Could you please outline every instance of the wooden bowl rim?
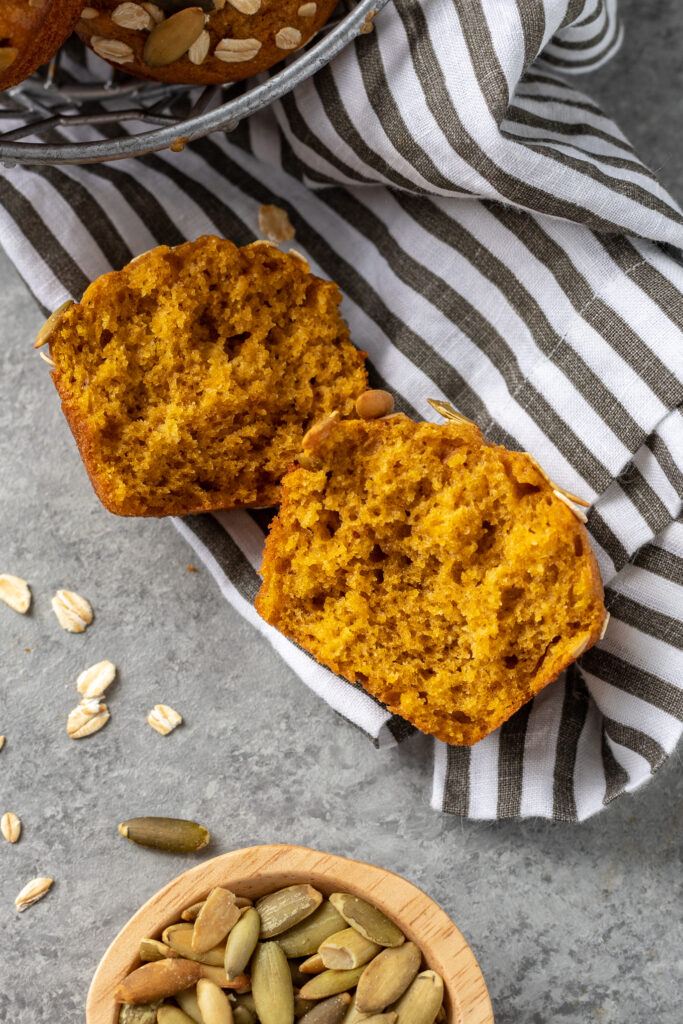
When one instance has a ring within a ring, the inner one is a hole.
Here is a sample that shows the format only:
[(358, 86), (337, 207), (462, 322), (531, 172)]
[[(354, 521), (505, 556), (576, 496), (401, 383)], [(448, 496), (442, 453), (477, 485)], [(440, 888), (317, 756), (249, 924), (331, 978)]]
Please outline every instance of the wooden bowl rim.
[[(368, 863), (304, 847), (286, 844), (267, 844), (243, 848), (216, 856), (181, 873), (150, 897), (127, 922), (106, 950), (94, 974), (86, 999), (86, 1024), (117, 1024), (119, 1004), (114, 1003), (111, 993), (137, 962), (137, 948), (141, 938), (157, 936), (165, 926), (178, 918), (182, 909), (202, 899), (214, 885), (234, 885), (241, 895), (260, 895), (269, 889), (259, 884), (275, 875), (275, 887), (306, 880), (326, 891), (349, 891), (367, 899), (389, 914), (421, 949), (428, 964), (443, 977), (450, 1024), (494, 1024), (493, 1011), (483, 975), (472, 951), (462, 934), (442, 908), (416, 885), (394, 872)], [(414, 920), (404, 918), (408, 909), (412, 910)]]

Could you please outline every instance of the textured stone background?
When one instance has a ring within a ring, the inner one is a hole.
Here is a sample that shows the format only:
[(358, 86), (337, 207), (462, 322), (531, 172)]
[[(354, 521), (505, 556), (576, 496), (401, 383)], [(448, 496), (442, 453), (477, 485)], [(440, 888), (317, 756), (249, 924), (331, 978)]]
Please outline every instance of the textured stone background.
[[(486, 975), (498, 1024), (679, 1023), (683, 1018), (680, 909), (683, 790), (678, 754), (647, 787), (579, 827), (535, 821), (476, 825), (436, 814), (428, 806), (431, 771), (430, 741), (422, 738), (381, 754), (307, 690), (223, 600), (206, 572), (189, 573), (190, 551), (167, 522), (115, 520), (97, 504), (81, 466), (46, 372), (29, 347), (42, 318), (7, 261), (0, 258), (0, 568), (29, 578), (35, 598), (32, 613), (23, 619), (0, 605), (0, 732), (8, 737), (0, 758), (0, 812), (12, 809), (24, 820), (24, 835), (14, 848), (0, 842), (0, 1021), (7, 1024), (80, 1023), (89, 979), (107, 944), (136, 906), (193, 861), (136, 848), (117, 837), (116, 822), (133, 815), (161, 813), (198, 818), (213, 830), (212, 854), (255, 843), (289, 841), (367, 859), (404, 874), (437, 899), (466, 934)], [(683, 14), (677, 0), (622, 3), (628, 34), (621, 55), (582, 84), (613, 114), (679, 201), (683, 198), (681, 119), (683, 112)], [(106, 656), (119, 665), (119, 678), (110, 691), (111, 722), (100, 734), (79, 744), (64, 732), (65, 715), (76, 704), (73, 680), (81, 669)], [(49, 597), (61, 585), (88, 596), (97, 612), (93, 626), (81, 637), (60, 631), (49, 608)], [(186, 726), (164, 740), (145, 726), (144, 713), (157, 701), (169, 702), (186, 716)], [(11, 904), (20, 887), (35, 874), (52, 874), (57, 883), (44, 901), (17, 917)]]

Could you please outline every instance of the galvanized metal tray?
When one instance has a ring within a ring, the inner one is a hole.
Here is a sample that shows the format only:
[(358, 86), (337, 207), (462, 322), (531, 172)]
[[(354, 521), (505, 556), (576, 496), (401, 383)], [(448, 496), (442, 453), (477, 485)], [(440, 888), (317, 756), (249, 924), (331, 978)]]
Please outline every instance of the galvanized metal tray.
[[(46, 70), (0, 95), (0, 159), (6, 166), (98, 163), (142, 155), (168, 148), (180, 148), (188, 142), (217, 131), (233, 131), (244, 118), (272, 104), (323, 67), (358, 35), (371, 30), (374, 17), (389, 0), (351, 0), (351, 10), (330, 20), (313, 41), (281, 69), (254, 85), (194, 87), (143, 82), (111, 69), (100, 79), (77, 83), (63, 70), (67, 60), (59, 53)], [(84, 137), (100, 130), (108, 136), (74, 141), (55, 140), (56, 129), (72, 129), (85, 126)]]

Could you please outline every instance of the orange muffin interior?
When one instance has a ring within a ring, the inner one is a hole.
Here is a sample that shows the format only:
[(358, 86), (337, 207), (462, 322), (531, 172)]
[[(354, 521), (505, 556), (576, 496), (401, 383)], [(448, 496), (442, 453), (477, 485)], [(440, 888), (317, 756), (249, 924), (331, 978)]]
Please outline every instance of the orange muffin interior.
[(172, 249), (162, 246), (138, 258), (121, 271), (102, 276), (87, 289), (82, 300), (59, 319), (49, 338), (56, 387), (95, 489), (108, 509), (122, 515), (182, 514), (213, 509), (274, 504), (279, 498), (279, 481), (300, 448), (302, 436), (312, 422), (334, 409), (351, 414), (355, 399), (366, 388), (365, 355), (353, 346), (339, 310), (341, 297), (336, 284), (313, 276), (304, 260), (263, 242), (240, 248), (223, 239), (208, 236)]
[(599, 637), (605, 614), (601, 581), (586, 530), (528, 455), (488, 444), (474, 425), (415, 423), (403, 417), (371, 422), (349, 421), (334, 423), (284, 480), (282, 505), (267, 540), (257, 607), (263, 617), (337, 673), (358, 684), (423, 731), (455, 744), (473, 744), (496, 728)]

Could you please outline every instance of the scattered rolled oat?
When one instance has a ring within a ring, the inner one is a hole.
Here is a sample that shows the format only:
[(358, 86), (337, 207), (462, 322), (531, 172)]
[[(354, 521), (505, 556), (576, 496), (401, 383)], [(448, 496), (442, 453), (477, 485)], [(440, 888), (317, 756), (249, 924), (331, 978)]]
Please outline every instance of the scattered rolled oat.
[(14, 610), (24, 615), (29, 609), (31, 601), (31, 594), (30, 589), (26, 581), (19, 577), (9, 574), (0, 574), (0, 599)]
[(260, 206), (258, 213), (258, 220), (259, 232), (270, 241), (279, 243), (293, 239), (295, 235), (295, 231), (286, 211), (278, 206), (269, 204)]
[(20, 913), (45, 896), (53, 884), (53, 879), (46, 877), (38, 877), (33, 879), (23, 887), (15, 899), (15, 907)]
[(6, 739), (4, 735), (0, 735), (0, 749), (1, 751), (4, 746), (5, 742), (5, 738)]
[(140, 4), (131, 2), (131, 0), (127, 0), (117, 6), (111, 15), (111, 21), (115, 24), (121, 27), (133, 30), (148, 30), (152, 27), (153, 21), (150, 13), (143, 8)]
[(91, 36), (90, 43), (92, 48), (96, 54), (106, 60), (121, 64), (132, 62), (135, 60), (133, 49), (127, 44), (121, 40), (97, 36)]
[(260, 40), (254, 38), (238, 39), (225, 37), (219, 42), (214, 51), (214, 56), (218, 59), (226, 63), (237, 62), (245, 62), (254, 58), (258, 53), (261, 48), (262, 44)]
[(16, 843), (20, 837), (22, 828), (20, 819), (12, 812), (6, 812), (0, 820), (0, 832), (5, 840), (11, 844)]
[(75, 592), (61, 589), (57, 591), (51, 602), (52, 608), (61, 626), (66, 630), (73, 633), (82, 633), (93, 620), (93, 612), (89, 602)]
[(87, 20), (91, 20), (97, 18), (99, 14), (98, 10), (90, 6), (83, 7), (81, 14), (81, 18)]
[(96, 698), (84, 700), (68, 714), (66, 730), (70, 738), (75, 739), (84, 738), (100, 730), (109, 720), (110, 714), (106, 704), (101, 702)]
[(84, 698), (89, 699), (101, 697), (105, 691), (115, 678), (116, 668), (112, 662), (104, 660), (81, 672), (76, 681), (78, 691)]
[(179, 713), (169, 706), (161, 704), (157, 704), (149, 713), (146, 720), (150, 726), (163, 736), (167, 735), (183, 722), (183, 718)]
[(291, 26), (286, 26), (278, 31), (275, 35), (275, 43), (276, 47), (286, 50), (291, 50), (295, 49), (300, 45), (302, 37), (301, 32), (297, 29)]
[(261, 0), (228, 0), (232, 7), (241, 13), (248, 15), (252, 15), (258, 12), (261, 6)]
[(187, 53), (189, 61), (196, 65), (201, 65), (207, 56), (210, 45), (210, 36), (208, 31), (204, 30), (197, 39), (190, 47)]
[(164, 13), (158, 5), (152, 2), (144, 2), (142, 5), (154, 22), (155, 24), (159, 24), (165, 17)]

